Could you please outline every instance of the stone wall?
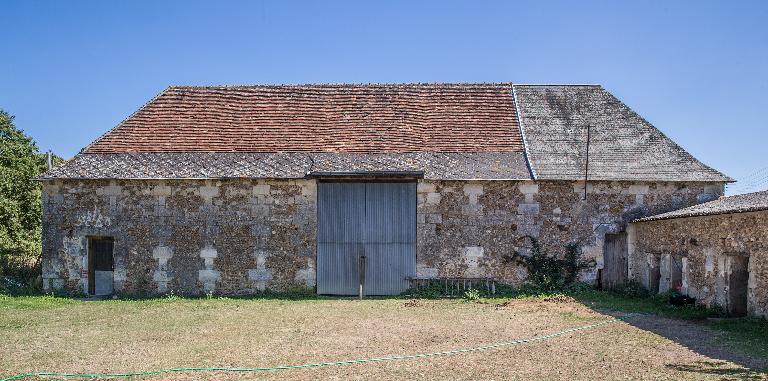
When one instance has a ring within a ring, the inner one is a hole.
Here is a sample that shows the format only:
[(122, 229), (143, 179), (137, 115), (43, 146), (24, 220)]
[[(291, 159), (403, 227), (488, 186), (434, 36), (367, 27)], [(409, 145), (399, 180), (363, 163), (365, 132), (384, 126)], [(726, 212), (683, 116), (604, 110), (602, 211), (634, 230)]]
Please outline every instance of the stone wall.
[(748, 213), (738, 213), (673, 219), (633, 223), (629, 229), (630, 251), (630, 277), (640, 282), (647, 287), (651, 286), (651, 274), (655, 271), (660, 272), (659, 291), (664, 292), (677, 285), (670, 275), (676, 266), (680, 266), (681, 276), (679, 283), (682, 293), (697, 298), (697, 302), (707, 306), (718, 306), (729, 310), (729, 279), (734, 258), (747, 256), (749, 273), (747, 301), (749, 314), (768, 317), (768, 211)]
[(515, 252), (528, 253), (532, 244), (526, 236), (536, 237), (549, 253), (564, 253), (566, 245), (573, 243), (579, 246), (585, 259), (595, 259), (596, 267), (583, 273), (581, 277), (584, 281), (594, 281), (598, 268), (602, 268), (602, 254), (605, 234), (623, 231), (629, 221), (639, 217), (668, 211), (714, 199), (722, 195), (722, 185), (711, 183), (654, 183), (604, 182), (588, 183), (586, 201), (583, 182), (552, 181), (421, 181), (418, 187), (418, 233), (417, 276), (422, 277), (452, 276), (463, 277), (491, 277), (518, 285), (527, 275), (524, 269), (513, 264), (511, 257)]
[(62, 289), (72, 292), (87, 292), (87, 244), (89, 236), (114, 236), (115, 292), (125, 294), (155, 294), (171, 292), (183, 294), (198, 294), (208, 292), (227, 294), (253, 293), (268, 288), (286, 290), (296, 288), (314, 287), (316, 213), (315, 182), (307, 180), (270, 181), (266, 180), (226, 180), (222, 181), (66, 181), (44, 182), (43, 279), (45, 289)]
[[(84, 292), (87, 288), (87, 244), (89, 236), (110, 236), (115, 238), (115, 291), (122, 294), (171, 292), (189, 294), (211, 292), (225, 294), (244, 294), (270, 289), (282, 291), (315, 286), (316, 232), (316, 180), (67, 181), (44, 182), (43, 276), (45, 288)], [(583, 200), (584, 183), (561, 181), (423, 181), (418, 184), (417, 224), (418, 228), (417, 274), (422, 277), (462, 276), (467, 277), (491, 277), (517, 284), (525, 278), (526, 273), (508, 260), (515, 251), (527, 252), (531, 246), (525, 235), (537, 237), (551, 252), (563, 252), (565, 244), (578, 243), (586, 257), (596, 259), (598, 269), (602, 264), (602, 247), (605, 233), (622, 231), (630, 219), (667, 211), (713, 199), (722, 194), (722, 183), (661, 183), (595, 182), (587, 185), (587, 200)], [(592, 281), (597, 273), (595, 269), (583, 273), (583, 280)]]

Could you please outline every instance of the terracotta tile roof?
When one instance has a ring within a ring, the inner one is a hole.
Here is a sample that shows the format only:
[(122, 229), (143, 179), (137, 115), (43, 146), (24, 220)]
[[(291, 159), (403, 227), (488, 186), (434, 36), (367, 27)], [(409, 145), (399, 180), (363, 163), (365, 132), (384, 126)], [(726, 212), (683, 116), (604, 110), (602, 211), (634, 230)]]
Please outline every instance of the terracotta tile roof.
[(178, 152), (260, 152), (267, 153), (290, 152), (385, 153), (431, 152), (522, 152), (522, 144), (510, 84), (420, 84), (386, 85), (371, 84), (367, 85), (275, 85), (196, 87), (174, 86), (167, 89), (115, 128), (84, 149), (83, 153)]
[(651, 221), (689, 217), (751, 212), (768, 210), (768, 191), (756, 192), (719, 198), (719, 199), (707, 202), (678, 210), (639, 219), (633, 222)]

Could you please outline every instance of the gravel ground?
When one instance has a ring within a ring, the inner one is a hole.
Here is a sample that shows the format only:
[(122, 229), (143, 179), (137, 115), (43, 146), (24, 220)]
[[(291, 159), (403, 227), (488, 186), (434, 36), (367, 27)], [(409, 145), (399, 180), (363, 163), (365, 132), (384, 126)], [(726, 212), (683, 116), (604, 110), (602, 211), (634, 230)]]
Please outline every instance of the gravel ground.
[[(78, 372), (111, 372), (138, 371), (178, 367), (257, 367), (443, 351), (542, 335), (611, 319), (615, 313), (594, 310), (570, 298), (548, 300), (513, 300), (506, 302), (473, 303), (454, 300), (373, 300), (329, 299), (294, 301), (282, 300), (236, 300), (232, 299), (25, 303), (14, 300), (0, 308), (0, 377), (35, 371)], [(488, 351), (429, 358), (257, 373), (180, 373), (136, 378), (144, 380), (348, 379), (480, 379), (484, 380), (549, 379), (587, 380), (600, 379), (694, 380), (768, 379), (760, 370), (768, 368), (768, 360), (732, 351), (723, 335), (695, 322), (640, 315), (621, 322), (542, 341)]]

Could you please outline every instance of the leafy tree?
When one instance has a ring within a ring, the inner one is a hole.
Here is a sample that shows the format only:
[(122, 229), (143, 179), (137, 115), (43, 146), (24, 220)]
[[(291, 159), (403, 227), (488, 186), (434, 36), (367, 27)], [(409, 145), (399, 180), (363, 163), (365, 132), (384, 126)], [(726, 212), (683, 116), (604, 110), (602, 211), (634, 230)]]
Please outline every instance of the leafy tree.
[(45, 154), (41, 154), (33, 139), (14, 126), (14, 117), (0, 109), (0, 275), (16, 277), (28, 280), (36, 276), (39, 270), (39, 257), (41, 250), (41, 185), (33, 179), (44, 172), (47, 167)]

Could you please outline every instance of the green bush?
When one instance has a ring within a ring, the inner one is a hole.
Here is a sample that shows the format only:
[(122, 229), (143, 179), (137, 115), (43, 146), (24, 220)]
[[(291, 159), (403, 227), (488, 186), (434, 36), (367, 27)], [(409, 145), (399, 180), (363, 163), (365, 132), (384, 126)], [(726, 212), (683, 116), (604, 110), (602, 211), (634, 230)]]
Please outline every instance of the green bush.
[(533, 292), (539, 293), (547, 293), (564, 290), (574, 284), (578, 278), (579, 272), (594, 266), (594, 261), (582, 261), (580, 247), (575, 244), (570, 244), (565, 247), (565, 252), (562, 256), (551, 255), (543, 248), (537, 239), (531, 236), (525, 236), (530, 239), (532, 245), (530, 255), (523, 255), (519, 252), (513, 253), (512, 260), (526, 268), (528, 272), (528, 278), (524, 287)]
[(475, 289), (470, 289), (466, 291), (465, 290), (463, 297), (464, 300), (469, 301), (476, 301), (480, 300), (483, 295), (482, 294), (479, 290)]

